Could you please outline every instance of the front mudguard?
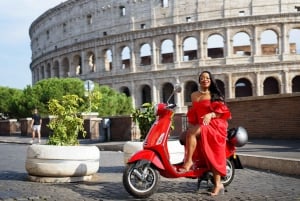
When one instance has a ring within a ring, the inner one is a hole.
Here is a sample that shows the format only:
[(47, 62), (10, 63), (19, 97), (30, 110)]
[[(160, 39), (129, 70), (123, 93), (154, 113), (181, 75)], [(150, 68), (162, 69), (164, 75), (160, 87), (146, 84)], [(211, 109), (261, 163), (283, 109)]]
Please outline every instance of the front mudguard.
[(235, 154), (231, 156), (230, 159), (233, 163), (236, 170), (237, 169), (243, 169), (243, 166), (240, 160), (238, 155)]
[(142, 150), (137, 152), (132, 156), (130, 157), (127, 163), (129, 164), (138, 161), (142, 160), (146, 160), (150, 162), (158, 168), (162, 170), (165, 170), (165, 168), (162, 162), (158, 156), (154, 151), (148, 150)]

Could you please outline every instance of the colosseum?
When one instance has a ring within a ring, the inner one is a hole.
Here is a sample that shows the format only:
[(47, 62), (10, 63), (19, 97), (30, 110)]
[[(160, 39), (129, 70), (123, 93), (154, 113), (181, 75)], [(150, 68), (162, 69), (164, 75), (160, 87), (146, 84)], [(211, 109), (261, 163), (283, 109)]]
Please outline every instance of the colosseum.
[(145, 102), (156, 102), (165, 101), (173, 89), (175, 83), (180, 83), (183, 89), (182, 93), (176, 95), (172, 101), (176, 101), (178, 108), (178, 112), (185, 112), (190, 101), (190, 93), (198, 89), (198, 74), (204, 70), (209, 70), (214, 74), (218, 84), (227, 99), (235, 99), (239, 97), (256, 97), (275, 94), (275, 95), (292, 94), (300, 91), (300, 0), (236, 0), (218, 0), (212, 1), (202, 0), (73, 0), (68, 0), (50, 9), (37, 18), (31, 25), (29, 32), (31, 40), (32, 60), (30, 67), (32, 74), (32, 83), (52, 77), (77, 77), (83, 80), (91, 80), (102, 85), (107, 85), (132, 97), (134, 106), (139, 106)]

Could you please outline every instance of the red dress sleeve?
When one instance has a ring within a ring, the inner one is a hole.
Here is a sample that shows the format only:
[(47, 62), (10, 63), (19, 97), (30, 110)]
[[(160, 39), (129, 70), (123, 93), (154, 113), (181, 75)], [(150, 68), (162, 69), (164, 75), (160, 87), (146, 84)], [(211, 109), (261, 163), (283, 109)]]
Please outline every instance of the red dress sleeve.
[(221, 114), (220, 118), (227, 120), (227, 119), (231, 119), (231, 113), (229, 109), (226, 104), (225, 104), (222, 102), (219, 101), (215, 101), (211, 103), (211, 110), (216, 113)]
[(196, 112), (194, 108), (192, 107), (188, 110), (187, 115), (188, 121), (189, 123), (194, 125), (198, 123)]

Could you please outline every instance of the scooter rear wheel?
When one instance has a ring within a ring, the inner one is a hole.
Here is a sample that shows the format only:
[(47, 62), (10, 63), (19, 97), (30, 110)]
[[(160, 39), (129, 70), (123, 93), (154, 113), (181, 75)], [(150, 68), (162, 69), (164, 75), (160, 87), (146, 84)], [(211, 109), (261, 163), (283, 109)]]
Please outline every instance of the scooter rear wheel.
[(147, 161), (137, 161), (137, 162), (130, 164), (129, 165), (125, 167), (125, 169), (123, 173), (123, 184), (127, 192), (133, 196), (137, 198), (145, 198), (149, 197), (154, 193), (156, 192), (160, 178), (160, 176), (157, 170)]

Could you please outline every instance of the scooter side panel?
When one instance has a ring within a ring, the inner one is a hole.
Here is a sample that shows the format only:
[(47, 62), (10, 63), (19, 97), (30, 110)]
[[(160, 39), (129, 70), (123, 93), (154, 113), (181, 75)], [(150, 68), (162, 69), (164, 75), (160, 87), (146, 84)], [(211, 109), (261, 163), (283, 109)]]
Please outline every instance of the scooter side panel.
[(139, 160), (147, 160), (154, 164), (157, 168), (164, 170), (165, 169), (161, 161), (157, 155), (153, 151), (149, 150), (141, 150), (136, 153), (131, 157), (130, 158), (127, 163), (131, 163), (135, 162)]

